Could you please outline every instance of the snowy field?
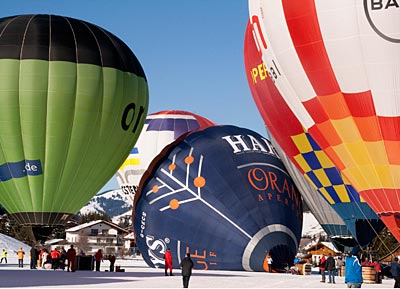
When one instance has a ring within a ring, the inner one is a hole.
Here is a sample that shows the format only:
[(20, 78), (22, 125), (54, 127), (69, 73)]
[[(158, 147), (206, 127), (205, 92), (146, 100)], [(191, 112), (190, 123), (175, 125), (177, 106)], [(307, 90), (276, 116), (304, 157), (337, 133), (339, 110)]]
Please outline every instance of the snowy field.
[[(29, 261), (29, 253), (30, 247), (23, 243), (6, 235), (0, 234), (0, 251), (4, 248), (8, 253), (8, 264), (0, 263), (0, 288), (126, 288), (182, 288), (182, 279), (180, 275), (180, 270), (174, 270), (175, 276), (164, 276), (163, 269), (149, 268), (141, 258), (131, 259), (117, 259), (115, 266), (120, 266), (126, 272), (105, 272), (109, 267), (109, 261), (104, 261), (101, 265), (101, 272), (89, 271), (82, 271), (70, 272), (59, 270), (46, 270), (42, 269), (30, 270)], [(262, 272), (194, 270), (188, 287), (195, 288), (346, 288), (343, 277), (336, 277), (336, 284), (320, 283), (321, 277), (317, 272), (309, 276), (285, 274), (273, 274)], [(394, 280), (389, 279), (380, 284), (363, 284), (362, 288), (393, 288)], [(26, 253), (24, 260), (24, 268), (18, 268), (16, 251), (22, 246)], [(320, 230), (313, 225), (316, 222), (310, 222), (308, 229)]]
[[(70, 272), (59, 270), (46, 270), (42, 269), (32, 270), (29, 269), (29, 264), (25, 264), (23, 268), (18, 268), (16, 258), (9, 259), (8, 265), (0, 264), (0, 287), (13, 288), (24, 288), (28, 287), (37, 288), (52, 288), (56, 287), (61, 288), (182, 288), (182, 279), (180, 275), (180, 270), (174, 270), (174, 276), (164, 276), (164, 269), (157, 269), (149, 268), (142, 259), (127, 259), (123, 260), (117, 259), (116, 265), (121, 267), (126, 272), (105, 272), (108, 268), (110, 262), (104, 261), (101, 265), (101, 272), (89, 271), (82, 271)], [(319, 274), (314, 274), (306, 276), (296, 276), (288, 274), (280, 274), (257, 272), (225, 271), (205, 271), (195, 270), (190, 281), (189, 287), (196, 288), (345, 288), (344, 277), (337, 277), (336, 284), (320, 283), (321, 278)], [(383, 280), (383, 284), (363, 284), (362, 288), (386, 288), (393, 287), (394, 280)]]

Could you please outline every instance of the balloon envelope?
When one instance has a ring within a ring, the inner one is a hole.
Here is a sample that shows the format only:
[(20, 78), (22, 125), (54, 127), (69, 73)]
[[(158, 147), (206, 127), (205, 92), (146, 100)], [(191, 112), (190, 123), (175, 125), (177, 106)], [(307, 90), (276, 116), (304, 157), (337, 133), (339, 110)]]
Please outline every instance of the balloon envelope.
[(292, 264), (300, 241), (302, 225), (302, 207), (300, 195), (270, 142), (258, 134), (250, 130), (233, 126), (214, 126), (184, 135), (163, 150), (152, 163), (142, 179), (134, 203), (134, 229), (136, 236), (136, 242), (147, 264), (153, 267), (164, 267), (163, 254), (168, 247), (172, 251), (174, 268), (179, 268), (179, 263), (186, 253), (190, 252), (196, 269), (265, 271), (267, 266), (266, 256), (269, 251), (274, 261), (274, 269), (281, 269), (288, 264)]
[(133, 199), (138, 187), (141, 178), (151, 162), (161, 151), (166, 146), (171, 143), (183, 134), (190, 131), (215, 125), (214, 123), (206, 118), (187, 111), (175, 110), (167, 110), (154, 113), (147, 116), (144, 126), (135, 145), (131, 151), (128, 157), (119, 169), (116, 175), (117, 180), (123, 192), (128, 195)]
[[(248, 22), (245, 39), (245, 59), (246, 73), (253, 97), (260, 113), (271, 134), (282, 149), (282, 151), (313, 186), (314, 190), (302, 190), (302, 195), (310, 204), (316, 189), (322, 198), (333, 208), (346, 224), (351, 233), (360, 245), (364, 246), (370, 243), (383, 227), (383, 223), (370, 207), (359, 195), (347, 180), (343, 178), (333, 163), (310, 135), (302, 126), (286, 103), (273, 82), (273, 78), (268, 75), (267, 69), (261, 58), (261, 54), (255, 43), (253, 26)], [(357, 244), (342, 240), (338, 241), (352, 247)], [(324, 224), (328, 220), (324, 219), (320, 224)], [(319, 214), (315, 214), (317, 218)]]
[(357, 245), (357, 241), (353, 236), (343, 220), (326, 200), (311, 184), (304, 176), (299, 169), (295, 166), (291, 160), (284, 152), (272, 135), (270, 135), (270, 140), (274, 147), (277, 151), (288, 172), (299, 190), (303, 200), (303, 204), (306, 203), (312, 213), (337, 249), (343, 252), (348, 248), (345, 247), (353, 247)]
[(63, 224), (69, 216), (75, 214), (112, 176), (129, 153), (139, 134), (147, 114), (148, 90), (145, 74), (138, 60), (129, 48), (114, 35), (95, 25), (76, 19), (53, 15), (23, 15), (0, 19), (0, 148), (0, 202), (12, 216), (24, 225), (54, 225)]

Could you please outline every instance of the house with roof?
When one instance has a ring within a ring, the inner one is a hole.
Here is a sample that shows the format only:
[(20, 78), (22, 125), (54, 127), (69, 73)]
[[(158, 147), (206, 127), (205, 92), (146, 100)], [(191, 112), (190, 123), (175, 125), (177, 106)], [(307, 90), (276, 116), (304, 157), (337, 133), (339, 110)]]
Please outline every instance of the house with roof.
[(72, 227), (66, 230), (66, 240), (69, 244), (73, 244), (77, 249), (78, 255), (81, 251), (87, 255), (93, 255), (101, 248), (104, 256), (112, 254), (118, 256), (123, 255), (127, 249), (125, 247), (124, 237), (129, 234), (129, 231), (120, 227), (114, 223), (103, 220), (98, 220)]
[(312, 263), (313, 264), (319, 264), (319, 260), (324, 256), (328, 256), (328, 254), (332, 254), (332, 256), (341, 256), (342, 254), (341, 252), (337, 250), (332, 242), (326, 242), (320, 241), (322, 242), (312, 242), (307, 245), (309, 246), (304, 247), (304, 250), (309, 257), (311, 257), (311, 260), (307, 260), (307, 261)]
[(126, 254), (129, 255), (137, 256), (140, 255), (140, 252), (137, 246), (135, 241), (136, 241), (134, 232), (132, 232), (130, 233), (124, 237), (125, 245), (126, 250), (127, 248)]

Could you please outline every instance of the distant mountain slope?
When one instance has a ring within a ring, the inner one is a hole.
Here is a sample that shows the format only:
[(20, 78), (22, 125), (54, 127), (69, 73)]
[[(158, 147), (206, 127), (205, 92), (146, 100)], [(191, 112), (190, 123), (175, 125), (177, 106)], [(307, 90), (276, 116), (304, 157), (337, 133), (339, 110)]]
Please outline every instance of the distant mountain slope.
[(302, 237), (309, 237), (321, 235), (326, 235), (326, 233), (316, 219), (313, 214), (309, 211), (303, 213), (303, 222)]
[(81, 214), (85, 214), (97, 212), (98, 213), (105, 213), (111, 218), (123, 214), (132, 209), (133, 202), (130, 197), (123, 193), (120, 189), (115, 189), (117, 190), (112, 190), (99, 193), (92, 198), (80, 211)]

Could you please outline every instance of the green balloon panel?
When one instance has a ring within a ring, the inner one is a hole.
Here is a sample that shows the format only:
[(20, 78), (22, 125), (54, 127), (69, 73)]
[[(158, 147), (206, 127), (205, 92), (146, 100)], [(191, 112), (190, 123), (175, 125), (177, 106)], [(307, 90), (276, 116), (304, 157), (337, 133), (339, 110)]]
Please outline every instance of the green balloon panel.
[(38, 213), (74, 214), (82, 208), (113, 175), (129, 154), (137, 139), (147, 114), (148, 100), (148, 89), (145, 77), (113, 68), (89, 64), (81, 64), (64, 61), (50, 61), (29, 59), (23, 60), (0, 59), (0, 202), (10, 214), (26, 214), (27, 223), (38, 223), (27, 216)]

